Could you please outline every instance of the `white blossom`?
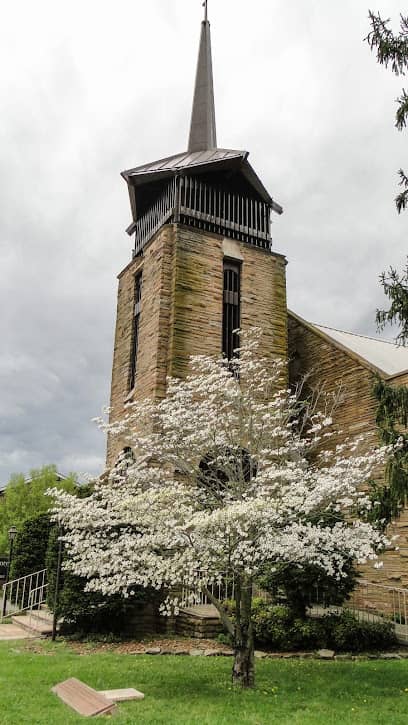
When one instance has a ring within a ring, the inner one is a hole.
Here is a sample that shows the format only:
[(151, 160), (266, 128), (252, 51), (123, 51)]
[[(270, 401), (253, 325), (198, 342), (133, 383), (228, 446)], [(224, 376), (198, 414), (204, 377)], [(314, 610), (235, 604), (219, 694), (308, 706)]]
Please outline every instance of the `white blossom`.
[[(190, 591), (211, 586), (228, 575), (238, 581), (253, 580), (265, 564), (314, 564), (340, 579), (350, 558), (359, 563), (377, 559), (377, 551), (387, 543), (380, 531), (357, 517), (357, 512), (371, 506), (363, 487), (389, 451), (384, 447), (367, 451), (364, 439), (355, 439), (335, 448), (330, 441), (331, 413), (314, 410), (305, 417), (305, 404), (287, 387), (285, 362), (261, 358), (258, 330), (243, 336), (242, 346), (232, 368), (225, 361), (205, 356), (193, 357), (187, 380), (168, 379), (167, 396), (160, 402), (146, 400), (128, 405), (125, 419), (110, 425), (99, 419), (100, 426), (132, 448), (135, 460), (120, 460), (108, 476), (96, 482), (92, 496), (82, 500), (63, 492), (52, 491), (57, 501), (56, 515), (66, 531), (65, 538), (70, 557), (67, 566), (88, 580), (87, 589), (112, 594), (119, 591), (129, 596), (137, 586), (169, 589)], [(177, 613), (185, 601), (179, 596), (162, 603), (163, 614)], [(342, 511), (345, 519), (330, 527), (324, 524), (328, 513)]]

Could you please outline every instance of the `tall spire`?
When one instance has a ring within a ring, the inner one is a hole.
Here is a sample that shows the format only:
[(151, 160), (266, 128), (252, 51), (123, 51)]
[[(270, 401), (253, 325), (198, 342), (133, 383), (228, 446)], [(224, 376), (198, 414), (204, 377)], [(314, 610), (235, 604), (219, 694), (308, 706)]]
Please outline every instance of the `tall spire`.
[(201, 34), (195, 85), (188, 150), (192, 152), (217, 148), (214, 93), (212, 64), (210, 24), (208, 20), (207, 0), (204, 3), (205, 15), (201, 28)]

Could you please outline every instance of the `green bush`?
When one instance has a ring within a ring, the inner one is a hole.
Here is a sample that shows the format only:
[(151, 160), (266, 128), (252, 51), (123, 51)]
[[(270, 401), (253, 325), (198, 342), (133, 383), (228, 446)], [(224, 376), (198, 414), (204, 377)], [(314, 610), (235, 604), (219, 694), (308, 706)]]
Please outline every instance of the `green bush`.
[(49, 534), (52, 528), (52, 523), (48, 514), (42, 514), (26, 521), (17, 535), (14, 543), (10, 577), (12, 579), (16, 579), (41, 570), (46, 568), (45, 561)]
[[(317, 601), (327, 606), (339, 606), (345, 601), (354, 588), (357, 580), (357, 573), (353, 561), (349, 560), (345, 564), (339, 577), (340, 571), (330, 575), (322, 568), (312, 564), (297, 565), (284, 563), (265, 566), (257, 582), (261, 589), (269, 593), (277, 603), (283, 603), (290, 608), (295, 616), (301, 619), (306, 617), (308, 607)], [(345, 519), (342, 513), (329, 511), (315, 513), (308, 521), (313, 525), (325, 526), (330, 529)]]
[[(270, 604), (259, 599), (255, 599), (253, 603), (252, 621), (256, 646), (277, 651), (314, 650), (327, 647), (339, 652), (363, 652), (385, 650), (395, 645), (396, 641), (392, 625), (384, 621), (372, 622), (359, 621), (352, 613), (345, 611), (338, 614), (330, 614), (320, 618), (297, 618), (289, 607)], [(227, 602), (227, 608), (233, 616), (234, 607)]]
[[(119, 595), (106, 596), (98, 592), (85, 592), (86, 579), (76, 575), (69, 571), (62, 570), (60, 580), (58, 599), (58, 604), (56, 609), (58, 618), (63, 618), (61, 632), (65, 634), (75, 633), (80, 636), (97, 633), (104, 634), (122, 634), (127, 618), (135, 610), (135, 605), (145, 601), (148, 595), (147, 590), (140, 588), (136, 590), (136, 595), (127, 599)], [(50, 535), (46, 558), (49, 584), (47, 602), (51, 610), (54, 610), (57, 563), (58, 557), (58, 530), (55, 526)]]
[(393, 627), (391, 623), (383, 621), (372, 622), (360, 621), (349, 612), (345, 611), (337, 615), (328, 615), (322, 619), (326, 634), (328, 646), (338, 651), (344, 651), (351, 652), (385, 650), (396, 644), (395, 636)]
[(290, 632), (290, 641), (291, 649), (298, 650), (315, 650), (327, 646), (326, 634), (324, 624), (321, 620), (309, 618), (307, 619), (296, 619), (291, 623)]
[[(52, 526), (49, 514), (43, 514), (25, 522), (15, 538), (13, 549), (13, 556), (11, 564), (10, 577), (11, 580), (20, 578), (37, 572), (46, 568), (45, 562), (48, 539)], [(22, 606), (27, 607), (29, 603), (29, 589), (27, 586), (23, 598)], [(39, 580), (38, 584), (42, 585), (42, 580)]]
[(259, 603), (254, 607), (252, 619), (255, 640), (257, 645), (262, 646), (270, 646), (277, 649), (287, 649), (287, 643), (288, 633), (291, 621), (291, 612), (287, 607), (281, 606), (269, 606), (263, 603)]
[(320, 620), (294, 618), (293, 612), (289, 607), (278, 605), (272, 605), (265, 602), (257, 602), (253, 610), (252, 620), (256, 645), (280, 651), (289, 651), (299, 649), (314, 649), (325, 645), (325, 630)]

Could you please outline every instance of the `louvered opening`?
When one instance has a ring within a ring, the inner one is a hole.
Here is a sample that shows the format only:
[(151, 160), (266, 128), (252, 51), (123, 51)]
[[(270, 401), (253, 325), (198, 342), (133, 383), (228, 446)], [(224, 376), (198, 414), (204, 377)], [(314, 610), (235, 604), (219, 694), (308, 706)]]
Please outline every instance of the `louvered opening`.
[(223, 353), (229, 361), (234, 357), (234, 352), (239, 346), (239, 337), (236, 331), (240, 328), (240, 263), (230, 260), (224, 260), (224, 279), (223, 302)]
[(133, 325), (130, 360), (129, 383), (129, 390), (133, 389), (135, 385), (137, 368), (138, 346), (140, 321), (141, 309), (142, 287), (142, 273), (140, 273), (135, 277), (134, 300), (134, 308)]

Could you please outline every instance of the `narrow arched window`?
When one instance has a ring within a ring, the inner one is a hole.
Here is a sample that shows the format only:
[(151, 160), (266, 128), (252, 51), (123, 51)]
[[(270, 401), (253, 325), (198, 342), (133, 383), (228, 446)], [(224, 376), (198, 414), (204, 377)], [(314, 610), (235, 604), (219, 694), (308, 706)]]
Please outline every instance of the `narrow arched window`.
[(223, 324), (222, 349), (223, 353), (228, 360), (232, 359), (234, 355), (234, 351), (239, 347), (239, 337), (236, 331), (240, 328), (240, 282), (241, 266), (239, 262), (230, 259), (224, 261), (224, 265), (223, 269), (224, 275), (223, 300)]
[(134, 308), (130, 359), (129, 382), (129, 391), (134, 388), (136, 379), (137, 363), (138, 351), (139, 333), (141, 309), (142, 285), (142, 274), (141, 272), (135, 276), (134, 297)]

